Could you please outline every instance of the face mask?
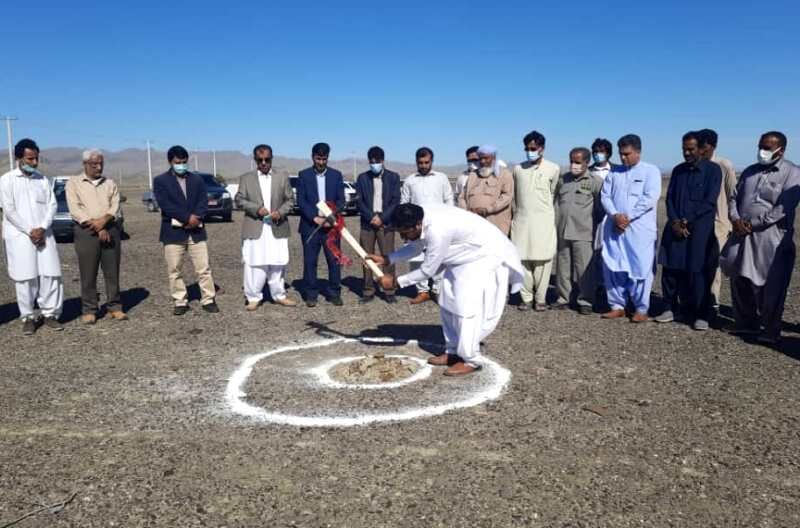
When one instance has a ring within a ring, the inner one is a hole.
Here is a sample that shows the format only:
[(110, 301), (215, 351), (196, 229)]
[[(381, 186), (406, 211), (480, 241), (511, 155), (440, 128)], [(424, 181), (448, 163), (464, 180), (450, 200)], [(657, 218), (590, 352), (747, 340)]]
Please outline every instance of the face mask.
[(760, 149), (758, 153), (758, 162), (763, 165), (768, 165), (774, 162), (773, 157), (779, 150), (771, 151), (763, 149)]
[(576, 175), (580, 175), (584, 173), (586, 169), (584, 165), (582, 164), (572, 163), (570, 164), (571, 172), (572, 174)]
[(184, 175), (187, 171), (188, 173), (188, 166), (185, 162), (181, 164), (174, 164), (172, 167), (174, 172), (179, 175)]
[(593, 154), (593, 160), (598, 164), (602, 164), (606, 162), (607, 160), (605, 153), (597, 152)]
[(27, 174), (32, 174), (36, 171), (36, 167), (35, 167), (24, 163), (20, 165), (20, 170)]
[(533, 162), (537, 161), (541, 156), (540, 151), (536, 150), (534, 151), (526, 151), (527, 160)]
[(383, 169), (383, 165), (380, 163), (373, 163), (371, 164), (370, 165), (370, 169), (372, 173), (377, 175), (381, 173)]
[(468, 171), (469, 171), (473, 172), (478, 170), (479, 168), (478, 162), (470, 161), (468, 163)]
[(486, 177), (490, 176), (493, 172), (491, 167), (482, 167), (478, 170), (478, 174), (482, 177)]

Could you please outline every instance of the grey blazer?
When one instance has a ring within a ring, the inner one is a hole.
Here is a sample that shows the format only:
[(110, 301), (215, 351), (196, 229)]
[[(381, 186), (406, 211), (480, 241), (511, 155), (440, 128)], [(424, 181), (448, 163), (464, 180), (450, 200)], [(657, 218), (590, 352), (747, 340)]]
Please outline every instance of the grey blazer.
[[(263, 221), (257, 212), (260, 208), (265, 207), (256, 171), (252, 171), (241, 175), (238, 191), (235, 197), (235, 201), (245, 212), (242, 227), (242, 239), (257, 239), (261, 236)], [(273, 170), (271, 185), (271, 202), (267, 208), (271, 212), (277, 210), (280, 215), (280, 220), (272, 224), (273, 235), (277, 238), (288, 238), (290, 234), (288, 215), (293, 203), (293, 193), (288, 177), (284, 175), (276, 174)]]

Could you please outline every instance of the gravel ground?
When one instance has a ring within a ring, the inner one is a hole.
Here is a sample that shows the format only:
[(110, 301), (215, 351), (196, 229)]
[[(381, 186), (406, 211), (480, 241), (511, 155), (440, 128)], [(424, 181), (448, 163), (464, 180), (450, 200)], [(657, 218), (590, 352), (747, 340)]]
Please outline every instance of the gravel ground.
[[(430, 418), (346, 428), (306, 428), (263, 423), (233, 414), (223, 399), (229, 377), (247, 356), (283, 346), (308, 343), (331, 335), (412, 338), (435, 344), (380, 346), (348, 342), (324, 348), (288, 352), (257, 363), (245, 386), (247, 402), (288, 412), (329, 413), (400, 409), (454, 398), (480, 388), (485, 372), (463, 380), (446, 380), (437, 367), (427, 379), (392, 390), (330, 389), (315, 384), (306, 371), (323, 360), (380, 352), (426, 358), (442, 339), (436, 305), (357, 305), (360, 270), (346, 270), (343, 308), (322, 301), (315, 309), (267, 306), (246, 314), (241, 293), (238, 214), (233, 223), (209, 223), (211, 258), (222, 314), (209, 315), (195, 308), (182, 318), (172, 316), (164, 262), (157, 239), (158, 216), (129, 205), (122, 277), (129, 322), (102, 320), (94, 327), (80, 326), (77, 264), (72, 244), (60, 244), (66, 292), (64, 333), (41, 330), (33, 337), (22, 337), (10, 280), (0, 281), (0, 331), (2, 374), (0, 394), (0, 526), (44, 505), (58, 503), (76, 492), (75, 500), (55, 514), (46, 510), (19, 523), (24, 527), (189, 526), (505, 527), (684, 526), (797, 527), (800, 523), (800, 331), (796, 277), (789, 295), (783, 344), (776, 350), (748, 343), (728, 334), (730, 309), (724, 306), (717, 330), (699, 334), (682, 325), (631, 324), (557, 311), (537, 313), (509, 309), (488, 344), (488, 355), (513, 373), (500, 399)], [(294, 233), (289, 280), (301, 277), (300, 241)]]

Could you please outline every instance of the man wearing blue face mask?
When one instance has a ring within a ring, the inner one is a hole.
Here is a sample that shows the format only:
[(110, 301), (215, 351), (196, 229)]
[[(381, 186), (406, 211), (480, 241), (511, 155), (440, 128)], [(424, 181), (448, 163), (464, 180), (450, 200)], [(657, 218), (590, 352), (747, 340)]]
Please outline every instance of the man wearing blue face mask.
[[(62, 330), (62, 325), (58, 321), (63, 305), (63, 286), (61, 276), (60, 260), (52, 227), (57, 208), (57, 203), (51, 183), (37, 169), (39, 162), (39, 147), (32, 139), (23, 139), (15, 145), (14, 152), (17, 168), (0, 177), (0, 204), (3, 210), (2, 236), (4, 241), (8, 275), (14, 282), (24, 335), (33, 335), (41, 321), (49, 329)], [(35, 315), (34, 307), (38, 303), (42, 318)]]
[(558, 165), (542, 157), (545, 146), (545, 137), (537, 131), (532, 131), (523, 138), (523, 143), (527, 160), (513, 168), (514, 192), (513, 204), (514, 216), (511, 228), (511, 239), (517, 248), (524, 270), (524, 282), (520, 293), (522, 302), (517, 307), (521, 310), (529, 310), (535, 297), (534, 307), (537, 312), (547, 310), (546, 296), (557, 245), (555, 218), (554, 197), (560, 174), (560, 169)]
[(795, 260), (796, 249), (793, 240), (796, 209), (800, 200), (800, 169), (784, 157), (787, 144), (787, 137), (779, 131), (770, 131), (761, 136), (758, 147), (758, 162), (748, 167), (742, 172), (734, 194), (729, 202), (729, 214), (733, 231), (722, 251), (719, 268), (731, 278), (731, 288), (737, 333), (744, 335), (757, 335), (760, 342), (770, 345), (778, 344), (781, 336), (782, 314)]
[[(384, 167), (385, 154), (382, 148), (373, 145), (368, 151), (367, 155), (370, 166), (369, 170), (359, 175), (356, 182), (361, 229), (359, 243), (370, 254), (375, 253), (376, 243), (380, 255), (387, 255), (393, 252), (395, 247), (395, 231), (391, 225), (391, 218), (400, 201), (400, 176)], [(363, 266), (364, 276), (363, 291), (360, 303), (367, 303), (375, 299), (375, 288), (372, 272), (368, 266)], [(396, 303), (395, 290), (389, 289), (384, 291), (386, 303)], [(384, 272), (394, 275), (394, 266), (385, 266)]]
[(168, 150), (167, 157), (171, 168), (154, 179), (153, 190), (161, 211), (162, 218), (159, 238), (163, 245), (168, 269), (170, 290), (174, 303), (174, 315), (179, 316), (184, 315), (189, 309), (187, 289), (182, 276), (183, 259), (188, 254), (193, 263), (202, 295), (201, 302), (202, 309), (209, 313), (219, 313), (215, 298), (215, 288), (208, 257), (207, 237), (202, 220), (208, 209), (208, 196), (206, 186), (201, 176), (188, 171), (188, 152), (181, 146), (173, 146)]
[[(589, 166), (589, 172), (593, 177), (597, 178), (602, 182), (606, 177), (617, 165), (611, 162), (613, 151), (612, 143), (608, 139), (602, 138), (596, 138), (591, 146), (593, 164)], [(601, 251), (602, 249), (602, 236), (606, 216), (602, 214), (602, 219), (595, 232), (594, 241), (594, 248), (596, 255), (594, 260), (598, 302), (599, 305), (605, 306), (607, 302), (603, 274), (603, 267)]]

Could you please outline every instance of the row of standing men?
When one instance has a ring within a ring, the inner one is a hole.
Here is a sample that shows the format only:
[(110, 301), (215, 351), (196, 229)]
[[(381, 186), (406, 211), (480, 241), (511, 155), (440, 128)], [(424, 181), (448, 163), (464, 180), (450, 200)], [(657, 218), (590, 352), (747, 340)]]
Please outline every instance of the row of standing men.
[[(525, 278), (518, 309), (547, 310), (546, 295), (554, 259), (557, 272), (555, 309), (573, 306), (586, 315), (607, 300), (597, 298), (598, 291), (606, 293), (608, 306), (603, 318), (623, 318), (630, 305), (633, 323), (647, 320), (657, 249), (656, 208), (661, 191), (661, 171), (641, 159), (641, 140), (631, 133), (617, 141), (622, 165), (611, 164), (613, 149), (609, 141), (597, 138), (590, 149), (578, 147), (570, 151), (570, 169), (562, 174), (558, 165), (544, 158), (545, 136), (533, 130), (523, 138), (526, 161), (509, 170), (493, 146), (471, 147), (466, 153), (468, 168), (457, 179), (455, 194), (447, 176), (433, 169), (433, 150), (423, 146), (416, 153), (417, 171), (401, 183), (399, 175), (384, 167), (385, 154), (379, 146), (368, 150), (370, 166), (356, 181), (361, 228), (360, 241), (367, 251), (387, 255), (395, 249), (392, 210), (400, 203), (457, 205), (483, 217), (512, 239), (524, 264)], [(698, 330), (707, 329), (710, 312), (718, 302), (721, 281), (718, 262), (731, 279), (737, 330), (773, 344), (780, 338), (781, 315), (794, 260), (793, 223), (800, 187), (800, 170), (785, 158), (786, 138), (781, 132), (767, 132), (759, 139), (759, 162), (745, 169), (738, 181), (731, 163), (716, 155), (717, 134), (707, 129), (685, 134), (682, 145), (685, 162), (674, 168), (667, 193), (667, 221), (661, 243), (662, 290), (667, 306), (655, 321), (687, 320)], [(56, 205), (47, 181), (37, 172), (38, 148), (32, 140), (21, 140), (14, 150), (19, 167), (3, 176), (0, 187), (5, 219), (4, 236), (10, 276), (15, 283), (25, 334), (36, 331), (33, 303), (38, 301), (46, 325), (57, 329), (63, 295), (57, 253), (50, 228)], [(272, 147), (262, 144), (252, 149), (257, 170), (242, 176), (236, 199), (246, 213), (242, 228), (243, 286), (249, 312), (258, 309), (266, 285), (274, 304), (296, 306), (285, 290), (289, 232), (288, 217), (294, 198), (287, 178), (272, 172)], [(119, 297), (120, 228), (119, 193), (113, 181), (104, 178), (102, 152), (84, 152), (84, 172), (67, 183), (67, 199), (75, 224), (75, 246), (81, 270), (83, 323), (95, 323), (98, 309), (96, 283), (98, 268), (103, 267), (110, 316), (125, 320)], [(203, 223), (207, 202), (203, 180), (188, 171), (188, 151), (177, 145), (168, 151), (169, 170), (154, 180), (154, 191), (162, 211), (161, 236), (176, 316), (190, 310), (181, 268), (187, 254), (192, 260), (202, 293), (201, 305), (206, 312), (218, 312)], [(341, 208), (345, 205), (342, 173), (327, 166), (330, 146), (320, 142), (312, 147), (312, 166), (300, 172), (297, 193), (304, 255), (303, 298), (307, 306), (315, 307), (320, 291), (333, 305), (342, 305), (338, 241), (328, 241), (329, 220), (320, 215), (315, 204), (322, 198)], [(410, 301), (415, 305), (435, 298), (436, 280), (417, 285), (418, 295)], [(376, 288), (369, 269), (365, 265), (362, 303), (374, 301)], [(322, 288), (317, 277), (317, 259), (322, 249), (328, 263), (328, 280)], [(386, 302), (397, 302), (393, 290), (383, 291)]]

